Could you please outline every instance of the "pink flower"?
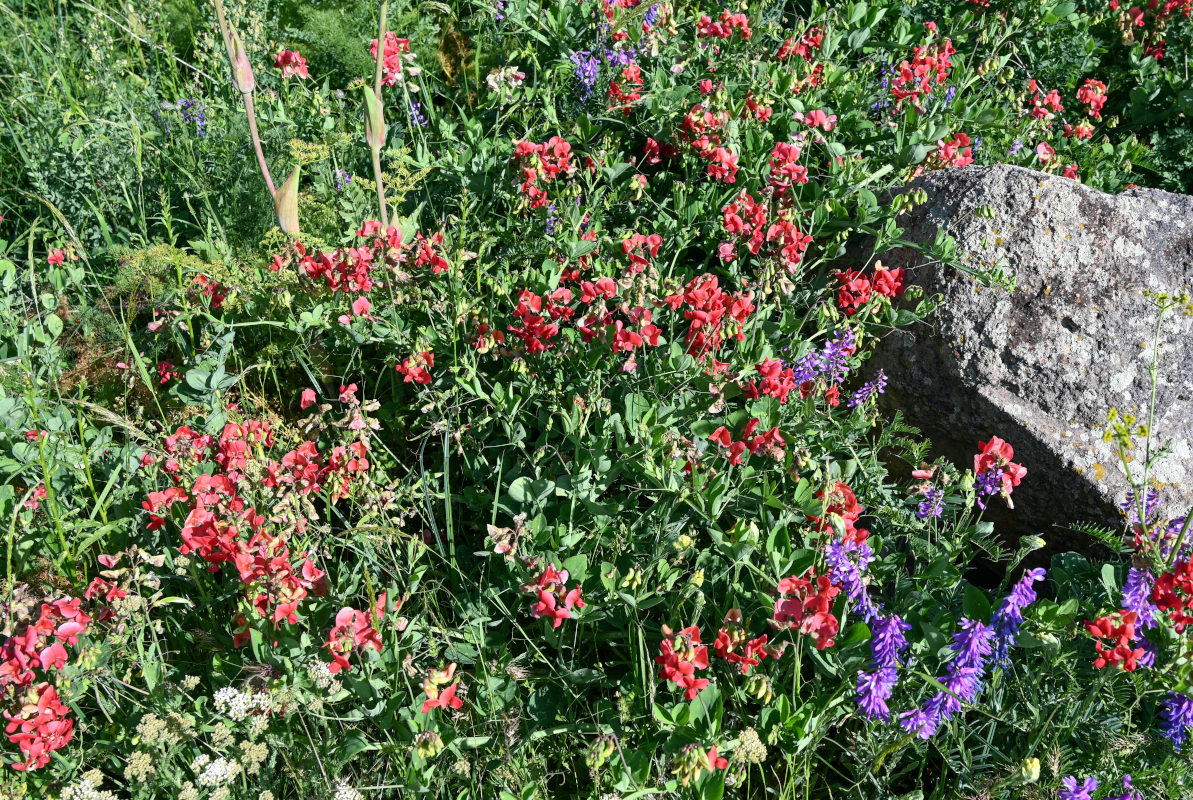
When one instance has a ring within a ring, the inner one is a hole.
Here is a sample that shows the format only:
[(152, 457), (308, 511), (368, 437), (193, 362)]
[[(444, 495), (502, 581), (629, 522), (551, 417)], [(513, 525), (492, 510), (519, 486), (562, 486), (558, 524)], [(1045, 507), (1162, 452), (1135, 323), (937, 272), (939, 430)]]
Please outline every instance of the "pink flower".
[(274, 66), (280, 70), (283, 78), (298, 77), (304, 79), (309, 77), (306, 59), (297, 51), (283, 50), (275, 56)]
[(63, 250), (59, 249), (55, 249), (48, 256), (47, 260), (50, 265), (63, 265), (65, 258), (65, 254)]
[(371, 302), (365, 297), (362, 296), (353, 301), (352, 308), (354, 315), (361, 317), (368, 316), (369, 312), (371, 309)]
[(316, 402), (316, 394), (313, 389), (307, 388), (302, 391), (300, 402), (300, 409), (305, 410)]
[(1035, 149), (1038, 158), (1041, 163), (1048, 163), (1055, 154), (1055, 149), (1045, 142), (1040, 142)]

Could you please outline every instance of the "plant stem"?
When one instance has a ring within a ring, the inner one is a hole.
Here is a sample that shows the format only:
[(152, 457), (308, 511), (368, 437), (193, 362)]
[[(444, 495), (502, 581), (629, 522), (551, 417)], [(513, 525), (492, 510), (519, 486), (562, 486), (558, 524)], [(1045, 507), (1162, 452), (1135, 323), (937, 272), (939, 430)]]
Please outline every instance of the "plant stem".
[(271, 197), (276, 194), (276, 188), (264, 155), (255, 115), (255, 107), (253, 96), (251, 93), (242, 95), (257, 160)]
[[(382, 0), (380, 6), (374, 81), (374, 93), (380, 106), (382, 100), (382, 69), (384, 54), (388, 0)], [(380, 213), (380, 219), (383, 230), (388, 228), (388, 214), (381, 165), (379, 148), (372, 148), (372, 158), (376, 190)]]

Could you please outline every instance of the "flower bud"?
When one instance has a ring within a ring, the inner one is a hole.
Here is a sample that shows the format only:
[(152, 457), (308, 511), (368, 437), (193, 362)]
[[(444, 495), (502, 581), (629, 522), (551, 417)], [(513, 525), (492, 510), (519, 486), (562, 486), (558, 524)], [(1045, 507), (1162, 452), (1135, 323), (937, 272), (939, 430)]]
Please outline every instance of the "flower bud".
[(1023, 760), (1020, 766), (1019, 773), (1020, 780), (1025, 784), (1029, 784), (1037, 782), (1040, 778), (1041, 764), (1038, 758), (1031, 757)]
[(231, 31), (228, 40), (228, 53), (232, 69), (234, 82), (238, 90), (243, 94), (248, 94), (253, 92), (255, 88), (255, 79), (251, 64), (246, 52), (243, 41), (237, 32)]
[(366, 140), (373, 151), (378, 152), (384, 146), (386, 131), (382, 104), (371, 88), (367, 87), (361, 87), (365, 97), (366, 113), (365, 124)]
[(276, 192), (274, 197), (276, 214), (279, 227), (288, 237), (293, 238), (299, 234), (298, 193), (300, 165), (296, 165), (290, 175)]
[(416, 736), (416, 750), (420, 757), (427, 759), (433, 757), (443, 750), (445, 746), (441, 737), (437, 732), (431, 731), (425, 731)]

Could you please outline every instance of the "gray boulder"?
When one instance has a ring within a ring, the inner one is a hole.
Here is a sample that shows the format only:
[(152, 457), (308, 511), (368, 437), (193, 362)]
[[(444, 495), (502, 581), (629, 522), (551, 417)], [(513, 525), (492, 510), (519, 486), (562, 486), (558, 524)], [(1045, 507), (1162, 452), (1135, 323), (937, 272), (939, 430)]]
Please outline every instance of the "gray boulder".
[[(1135, 414), (1145, 423), (1151, 391), (1150, 370), (1157, 312), (1143, 292), (1170, 292), (1193, 285), (1193, 197), (1134, 187), (1114, 197), (1068, 179), (1003, 164), (934, 171), (906, 187), (926, 189), (929, 201), (902, 218), (908, 240), (929, 243), (940, 228), (956, 239), (963, 262), (976, 267), (999, 265), (1018, 282), (1013, 292), (985, 287), (956, 269), (928, 263), (910, 247), (880, 255), (886, 267), (906, 267), (909, 281), (944, 299), (931, 324), (893, 333), (880, 345), (874, 366), (883, 366), (891, 379), (887, 399), (932, 438), (938, 449), (964, 467), (970, 465), (978, 442), (996, 434), (1011, 443), (1029, 474), (1014, 494), (1015, 511), (998, 521), (1007, 533), (1042, 533), (1053, 548), (1082, 546), (1077, 537), (1054, 530), (1088, 520), (1115, 525), (1123, 519), (1117, 508), (1129, 484), (1114, 445), (1102, 441), (1110, 407)], [(1172, 450), (1151, 472), (1173, 516), (1193, 504), (1193, 318), (1170, 310), (1161, 335), (1154, 434)]]

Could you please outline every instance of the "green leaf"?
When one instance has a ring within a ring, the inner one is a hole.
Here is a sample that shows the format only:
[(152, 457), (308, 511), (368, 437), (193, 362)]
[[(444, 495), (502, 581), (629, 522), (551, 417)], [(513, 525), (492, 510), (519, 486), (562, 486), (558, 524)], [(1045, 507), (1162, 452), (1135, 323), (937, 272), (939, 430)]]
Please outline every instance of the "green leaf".
[(62, 321), (57, 314), (50, 314), (45, 321), (45, 326), (52, 339), (56, 339), (61, 335), (64, 326)]
[(965, 616), (971, 620), (982, 621), (990, 618), (992, 611), (990, 602), (982, 591), (973, 585), (967, 585), (963, 601), (963, 609)]

